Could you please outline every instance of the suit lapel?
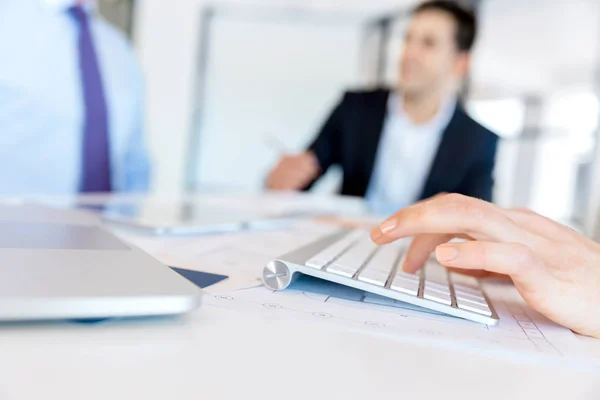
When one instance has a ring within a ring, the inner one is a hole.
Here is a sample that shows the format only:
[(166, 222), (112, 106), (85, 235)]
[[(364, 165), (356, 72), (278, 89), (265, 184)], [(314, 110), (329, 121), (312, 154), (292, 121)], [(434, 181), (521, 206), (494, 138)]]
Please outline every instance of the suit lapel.
[(421, 200), (429, 198), (443, 191), (447, 183), (452, 181), (452, 173), (457, 171), (456, 164), (464, 161), (461, 156), (464, 152), (462, 140), (464, 128), (463, 130), (466, 115), (461, 105), (457, 104), (455, 112), (449, 124), (445, 130), (434, 161), (420, 198)]

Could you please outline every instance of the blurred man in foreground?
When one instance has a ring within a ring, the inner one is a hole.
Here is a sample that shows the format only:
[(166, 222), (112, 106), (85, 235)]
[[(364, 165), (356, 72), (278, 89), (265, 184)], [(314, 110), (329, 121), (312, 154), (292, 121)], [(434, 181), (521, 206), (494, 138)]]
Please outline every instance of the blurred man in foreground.
[(0, 66), (0, 195), (41, 194), (66, 194), (123, 191), (144, 191), (148, 188), (149, 164), (142, 129), (142, 77), (129, 43), (120, 33), (95, 15), (96, 8), (94, 1), (78, 0), (5, 0), (0, 3), (0, 53), (3, 61)]
[(476, 37), (477, 25), (474, 14), (452, 1), (441, 0), (423, 3), (414, 10), (406, 38), (398, 89), (394, 91), (384, 90), (346, 93), (340, 104), (336, 107), (316, 139), (305, 153), (283, 157), (268, 177), (267, 186), (273, 190), (303, 190), (308, 188), (333, 165), (341, 165), (344, 175), (342, 195), (365, 196), (377, 212), (389, 213), (442, 192), (456, 192), (488, 200), (492, 200), (493, 174), (498, 137), (470, 119), (457, 99), (458, 89), (469, 71), (470, 55)]

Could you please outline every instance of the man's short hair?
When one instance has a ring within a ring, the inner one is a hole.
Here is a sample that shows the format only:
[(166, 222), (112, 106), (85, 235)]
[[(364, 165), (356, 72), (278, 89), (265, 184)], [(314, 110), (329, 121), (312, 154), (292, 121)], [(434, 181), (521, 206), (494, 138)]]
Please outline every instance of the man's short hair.
[(458, 50), (462, 52), (470, 52), (474, 45), (477, 34), (477, 19), (473, 11), (461, 5), (455, 1), (449, 0), (431, 0), (423, 3), (416, 7), (411, 14), (414, 16), (429, 11), (439, 11), (447, 14), (455, 20), (457, 26), (455, 39)]

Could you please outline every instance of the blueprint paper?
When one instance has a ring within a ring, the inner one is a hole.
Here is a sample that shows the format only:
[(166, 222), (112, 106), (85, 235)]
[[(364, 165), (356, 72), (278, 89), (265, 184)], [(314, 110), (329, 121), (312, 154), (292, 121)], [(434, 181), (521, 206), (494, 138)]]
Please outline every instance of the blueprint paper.
[(600, 360), (592, 358), (583, 353), (583, 347), (572, 332), (550, 321), (527, 306), (512, 286), (490, 284), (486, 286), (486, 291), (500, 317), (500, 323), (496, 326), (488, 326), (452, 317), (387, 298), (352, 289), (341, 287), (326, 292), (327, 285), (311, 286), (310, 282), (303, 282), (289, 290), (276, 292), (262, 287), (208, 296), (205, 305), (249, 312), (269, 313), (280, 318), (288, 318), (332, 325), (338, 328), (361, 331), (366, 333), (389, 336), (400, 339), (463, 349), (471, 351), (525, 359), (549, 359), (560, 363), (569, 360), (577, 363), (584, 361), (595, 368), (600, 366)]

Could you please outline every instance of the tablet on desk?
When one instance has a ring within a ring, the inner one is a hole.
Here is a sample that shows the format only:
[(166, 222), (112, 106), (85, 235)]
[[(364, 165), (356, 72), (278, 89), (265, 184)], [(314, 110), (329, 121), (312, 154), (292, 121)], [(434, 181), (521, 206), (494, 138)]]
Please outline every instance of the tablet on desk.
[(161, 236), (178, 235), (197, 235), (223, 233), (251, 230), (262, 230), (282, 228), (290, 226), (298, 217), (279, 215), (271, 215), (264, 213), (241, 211), (230, 208), (224, 208), (203, 204), (199, 202), (180, 202), (178, 203), (128, 203), (109, 205), (102, 211), (102, 217), (105, 222), (127, 228), (136, 230), (148, 234)]

